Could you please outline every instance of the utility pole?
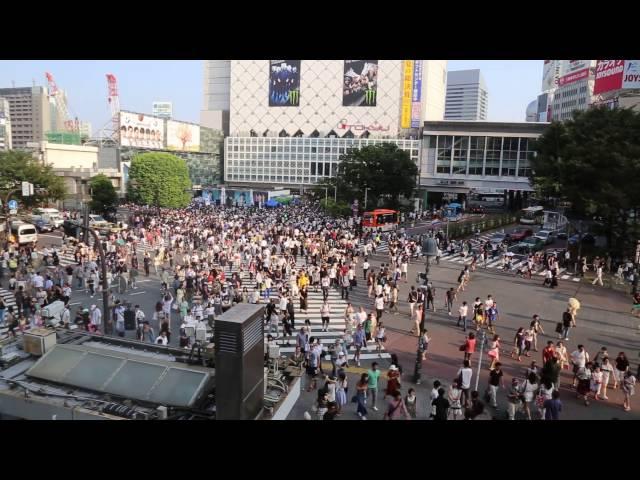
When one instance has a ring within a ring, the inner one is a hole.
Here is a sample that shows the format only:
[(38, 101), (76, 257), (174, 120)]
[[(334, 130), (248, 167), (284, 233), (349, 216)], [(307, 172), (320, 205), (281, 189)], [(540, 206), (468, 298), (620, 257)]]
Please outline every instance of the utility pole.
[(334, 202), (337, 203), (337, 185), (335, 185), (334, 188)]

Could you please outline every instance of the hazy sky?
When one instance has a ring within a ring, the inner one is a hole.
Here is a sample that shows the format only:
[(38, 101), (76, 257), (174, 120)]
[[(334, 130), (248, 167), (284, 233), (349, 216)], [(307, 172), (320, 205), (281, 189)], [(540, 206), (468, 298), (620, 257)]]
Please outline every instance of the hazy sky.
[[(199, 122), (199, 114), (202, 104), (203, 72), (202, 61), (96, 61), (76, 60), (70, 61), (46, 60), (42, 61), (0, 61), (0, 88), (17, 86), (46, 85), (45, 71), (52, 73), (58, 86), (67, 92), (70, 114), (91, 122), (94, 133), (106, 124), (110, 118), (105, 74), (112, 73), (118, 78), (121, 109), (149, 113), (155, 100), (173, 101), (173, 117), (179, 120)], [(449, 62), (449, 70), (480, 68), (485, 79), (489, 92), (488, 120), (503, 121), (524, 121), (526, 106), (539, 94), (542, 72), (542, 61), (504, 61), (456, 60)]]

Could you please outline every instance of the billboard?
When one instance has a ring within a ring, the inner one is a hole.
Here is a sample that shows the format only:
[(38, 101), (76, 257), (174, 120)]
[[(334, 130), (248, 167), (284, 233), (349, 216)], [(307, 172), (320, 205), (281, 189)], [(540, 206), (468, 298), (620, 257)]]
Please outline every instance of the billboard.
[(571, 84), (589, 77), (589, 68), (585, 68), (585, 69), (574, 71), (563, 76), (559, 78), (559, 86), (561, 87), (565, 85)]
[(120, 142), (121, 146), (157, 149), (164, 149), (164, 120), (160, 118), (147, 115), (124, 111), (120, 111), (119, 117), (120, 123)]
[(622, 85), (622, 88), (629, 89), (640, 89), (640, 60), (626, 60), (625, 63), (624, 73)]
[(422, 60), (415, 60), (414, 63), (412, 96), (411, 119), (411, 128), (419, 128), (421, 125), (421, 102), (422, 80), (423, 65)]
[(269, 60), (269, 107), (275, 106), (282, 107), (290, 106), (295, 107), (299, 106), (300, 102), (300, 74), (301, 60)]
[(164, 118), (171, 118), (172, 114), (172, 102), (155, 101), (152, 105), (152, 109), (153, 115)]
[(621, 88), (622, 84), (625, 66), (624, 60), (598, 60), (597, 62), (594, 89), (594, 94), (599, 94), (619, 89)]
[(563, 60), (561, 66), (560, 76), (564, 76), (572, 73), (589, 68), (592, 64), (592, 60)]
[(541, 90), (544, 92), (552, 89), (556, 87), (558, 82), (559, 72), (560, 69), (559, 60), (544, 60), (542, 86)]
[(344, 67), (343, 90), (343, 106), (359, 106), (372, 107), (376, 106), (377, 102), (378, 66), (378, 60), (344, 60)]
[(175, 121), (171, 120), (167, 120), (167, 139), (166, 143), (167, 149), (182, 151), (192, 151), (196, 152), (200, 151), (200, 126), (195, 124)]
[(412, 99), (413, 77), (414, 62), (411, 60), (403, 60), (403, 83), (402, 88), (401, 111), (401, 128), (406, 129), (411, 127), (411, 111)]
[(259, 191), (253, 190), (253, 205), (257, 207), (260, 207), (266, 203), (269, 198), (269, 193), (266, 191)]

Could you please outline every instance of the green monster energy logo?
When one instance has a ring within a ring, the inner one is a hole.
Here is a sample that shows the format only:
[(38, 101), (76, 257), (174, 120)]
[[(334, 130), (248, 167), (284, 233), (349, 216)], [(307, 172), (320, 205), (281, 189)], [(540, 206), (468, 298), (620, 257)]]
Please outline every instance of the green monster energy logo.
[(299, 102), (299, 90), (291, 90), (289, 93), (289, 101), (291, 105), (297, 105)]
[(367, 89), (365, 93), (365, 102), (367, 105), (371, 105), (375, 104), (376, 100), (376, 90), (372, 89)]

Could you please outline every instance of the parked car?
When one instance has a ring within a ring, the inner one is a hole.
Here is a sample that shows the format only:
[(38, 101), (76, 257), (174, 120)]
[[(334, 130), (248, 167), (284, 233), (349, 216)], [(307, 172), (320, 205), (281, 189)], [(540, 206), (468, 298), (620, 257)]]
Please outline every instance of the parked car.
[(532, 229), (523, 227), (519, 227), (510, 233), (510, 237), (513, 241), (518, 242), (522, 241), (526, 238), (532, 236), (534, 233)]
[(558, 232), (556, 236), (558, 239), (567, 240), (568, 236), (568, 233), (565, 231), (560, 231), (562, 232)]
[[(597, 242), (594, 235), (590, 233), (585, 233), (583, 234), (582, 235), (582, 244), (586, 244), (593, 245)], [(568, 243), (573, 246), (577, 245), (579, 241), (581, 235), (577, 234), (575, 235), (574, 235), (568, 239)]]
[(509, 247), (507, 251), (513, 253), (517, 255), (527, 255), (532, 252), (531, 245), (527, 243), (523, 243), (521, 242), (516, 244)]
[(551, 230), (539, 230), (534, 236), (534, 237), (539, 239), (547, 245), (553, 243), (556, 237), (555, 236), (555, 232)]

